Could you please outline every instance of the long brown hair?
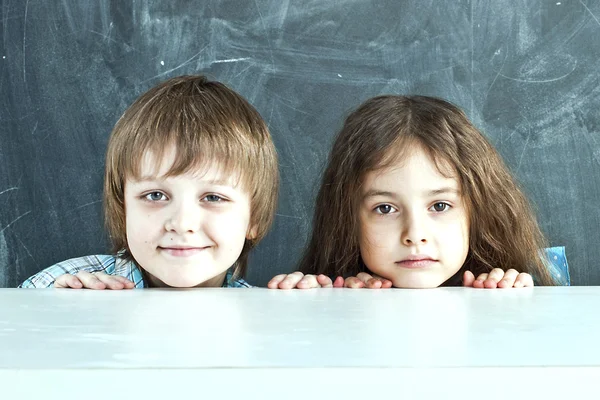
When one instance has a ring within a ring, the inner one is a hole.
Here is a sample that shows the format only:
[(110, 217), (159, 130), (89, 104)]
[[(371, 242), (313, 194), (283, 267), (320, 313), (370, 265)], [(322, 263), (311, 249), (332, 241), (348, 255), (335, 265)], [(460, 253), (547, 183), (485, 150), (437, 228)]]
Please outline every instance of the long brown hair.
[(273, 221), (277, 201), (279, 176), (276, 151), (266, 124), (258, 112), (240, 95), (222, 83), (208, 80), (205, 76), (180, 76), (166, 81), (152, 88), (140, 96), (124, 113), (112, 131), (107, 148), (104, 187), (104, 207), (106, 224), (115, 252), (124, 252), (124, 257), (131, 257), (126, 237), (124, 193), (124, 185), (128, 177), (139, 178), (141, 161), (144, 154), (149, 151), (158, 159), (162, 159), (165, 150), (173, 145), (176, 150), (175, 162), (166, 176), (173, 176), (200, 169), (216, 163), (224, 173), (239, 177), (241, 185), (251, 196), (250, 226), (256, 226), (256, 237), (246, 241), (241, 254), (235, 265), (235, 275), (244, 276), (246, 270), (248, 253), (266, 234)]
[(531, 274), (539, 285), (555, 285), (542, 254), (546, 242), (527, 199), (497, 152), (480, 131), (475, 128), (459, 108), (444, 100), (422, 96), (398, 96), (388, 95), (375, 97), (365, 102), (349, 115), (334, 142), (316, 201), (312, 235), (299, 266), (303, 273), (352, 276), (364, 269), (358, 242), (358, 212), (360, 191), (366, 173), (384, 168), (403, 156), (411, 146), (419, 145), (428, 152), (442, 174), (447, 173), (441, 166), (448, 164), (454, 168), (469, 215), (470, 235), (467, 259), (460, 271), (469, 270), (478, 275), (497, 267), (506, 271), (511, 268)]

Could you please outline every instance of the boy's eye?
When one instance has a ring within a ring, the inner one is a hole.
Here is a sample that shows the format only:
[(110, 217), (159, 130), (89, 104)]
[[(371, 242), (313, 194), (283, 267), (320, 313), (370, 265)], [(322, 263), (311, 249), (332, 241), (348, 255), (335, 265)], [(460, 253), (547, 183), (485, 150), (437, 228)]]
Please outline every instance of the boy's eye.
[(161, 192), (155, 191), (157, 192), (152, 192), (145, 195), (144, 197), (146, 200), (153, 201), (158, 201), (165, 200), (166, 198), (166, 196)]
[(395, 209), (395, 208), (388, 204), (384, 204), (377, 206), (375, 209), (376, 213), (381, 214), (388, 214), (396, 210)]
[(222, 197), (214, 194), (209, 194), (211, 195), (207, 195), (201, 200), (204, 200), (208, 202), (219, 202), (224, 200)]
[(440, 202), (433, 204), (433, 205), (430, 209), (430, 210), (438, 212), (442, 212), (445, 211), (450, 208), (450, 205), (446, 203), (442, 202)]

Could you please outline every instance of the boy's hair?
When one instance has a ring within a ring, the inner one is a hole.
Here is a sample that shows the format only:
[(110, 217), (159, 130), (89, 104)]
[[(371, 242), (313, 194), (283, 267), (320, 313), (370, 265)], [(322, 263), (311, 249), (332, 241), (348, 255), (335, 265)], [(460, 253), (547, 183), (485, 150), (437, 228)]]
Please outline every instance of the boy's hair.
[(250, 226), (257, 226), (256, 238), (247, 240), (237, 261), (234, 272), (236, 276), (245, 276), (248, 252), (264, 237), (273, 221), (277, 200), (279, 176), (276, 151), (267, 127), (259, 112), (240, 95), (220, 82), (210, 81), (205, 76), (180, 76), (168, 80), (152, 88), (140, 96), (124, 113), (116, 124), (111, 134), (107, 149), (104, 188), (104, 207), (106, 224), (115, 252), (124, 252), (124, 257), (132, 257), (127, 243), (124, 195), (124, 185), (128, 178), (139, 178), (142, 158), (149, 150), (159, 161), (170, 146), (174, 146), (176, 153), (175, 161), (167, 175), (172, 176), (208, 167), (216, 164), (224, 174), (233, 174), (239, 178), (238, 182), (250, 195)]
[[(541, 255), (542, 249), (546, 244), (529, 204), (498, 153), (459, 108), (441, 99), (421, 96), (389, 96), (372, 97), (349, 115), (335, 140), (316, 201), (312, 235), (300, 264), (300, 270), (305, 273), (348, 276), (355, 275), (365, 268), (360, 256), (358, 214), (361, 189), (366, 173), (385, 168), (400, 160), (418, 145), (428, 154), (442, 175), (457, 177), (468, 212), (470, 231), (468, 256), (459, 273), (467, 269), (478, 275), (497, 267), (506, 271), (511, 268), (532, 274), (539, 284), (550, 285), (554, 283)], [(448, 165), (454, 170), (449, 172)]]

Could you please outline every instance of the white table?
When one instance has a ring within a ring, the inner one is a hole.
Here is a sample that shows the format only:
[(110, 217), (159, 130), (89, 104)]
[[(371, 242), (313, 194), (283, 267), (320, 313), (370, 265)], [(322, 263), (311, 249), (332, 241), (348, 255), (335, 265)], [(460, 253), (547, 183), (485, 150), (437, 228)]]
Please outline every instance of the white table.
[(395, 398), (531, 398), (599, 398), (600, 372), (600, 287), (536, 288), (532, 289), (490, 290), (451, 288), (425, 290), (361, 290), (333, 289), (278, 291), (263, 289), (226, 289), (101, 291), (0, 289), (0, 398), (85, 399), (129, 398), (133, 399), (208, 398), (332, 398), (372, 397), (393, 394)]

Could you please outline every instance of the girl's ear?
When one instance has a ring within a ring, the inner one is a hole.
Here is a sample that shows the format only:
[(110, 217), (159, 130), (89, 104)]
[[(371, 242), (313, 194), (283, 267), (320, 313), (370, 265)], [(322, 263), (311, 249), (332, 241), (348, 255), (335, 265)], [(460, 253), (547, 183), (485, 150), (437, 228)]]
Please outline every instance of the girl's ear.
[(249, 227), (246, 235), (246, 239), (251, 240), (252, 240), (256, 239), (258, 231), (258, 226), (256, 225), (252, 225), (254, 226)]

